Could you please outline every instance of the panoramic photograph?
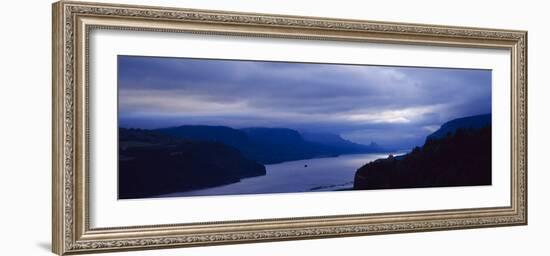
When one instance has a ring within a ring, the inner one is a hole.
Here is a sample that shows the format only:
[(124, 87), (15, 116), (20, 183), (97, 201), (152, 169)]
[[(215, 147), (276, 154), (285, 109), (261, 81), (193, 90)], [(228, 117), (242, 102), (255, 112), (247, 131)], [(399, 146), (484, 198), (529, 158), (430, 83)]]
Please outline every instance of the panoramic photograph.
[(491, 185), (491, 105), (492, 70), (451, 68), (360, 65), (332, 63), (316, 63), (136, 56), (118, 55), (118, 198), (122, 199), (286, 193), (388, 189)]

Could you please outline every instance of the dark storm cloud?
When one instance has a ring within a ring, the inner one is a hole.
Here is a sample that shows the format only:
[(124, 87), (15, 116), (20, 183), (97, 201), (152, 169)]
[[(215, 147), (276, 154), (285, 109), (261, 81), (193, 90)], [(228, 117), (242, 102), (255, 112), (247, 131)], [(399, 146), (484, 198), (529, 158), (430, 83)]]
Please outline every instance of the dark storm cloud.
[(486, 70), (398, 67), (244, 61), (119, 56), (119, 101), (121, 125), (149, 128), (185, 124), (210, 124), (243, 127), (255, 126), (286, 127), (303, 130), (335, 132), (357, 142), (375, 141), (393, 146), (408, 146), (418, 144), (428, 134), (444, 122), (454, 118), (491, 112), (491, 72)]

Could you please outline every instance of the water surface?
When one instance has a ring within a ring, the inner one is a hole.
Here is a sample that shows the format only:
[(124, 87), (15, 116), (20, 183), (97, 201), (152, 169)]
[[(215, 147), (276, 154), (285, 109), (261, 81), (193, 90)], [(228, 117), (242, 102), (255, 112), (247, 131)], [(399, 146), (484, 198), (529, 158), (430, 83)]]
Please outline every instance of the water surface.
[(265, 165), (267, 175), (243, 179), (239, 182), (221, 186), (203, 189), (168, 194), (159, 197), (198, 196), (217, 195), (255, 194), (272, 193), (304, 192), (313, 191), (331, 191), (351, 189), (353, 185), (353, 181), (356, 170), (368, 162), (381, 158), (387, 157), (387, 154), (378, 153), (374, 154), (360, 154), (344, 155), (336, 157), (311, 159), (285, 162), (277, 164)]

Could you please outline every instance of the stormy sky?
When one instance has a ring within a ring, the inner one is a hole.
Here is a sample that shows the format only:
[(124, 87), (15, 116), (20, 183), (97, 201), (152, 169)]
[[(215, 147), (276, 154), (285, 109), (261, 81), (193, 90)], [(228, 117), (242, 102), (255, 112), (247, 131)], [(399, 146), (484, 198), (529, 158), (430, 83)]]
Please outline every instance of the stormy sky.
[(436, 130), (443, 123), (451, 119), (491, 112), (491, 70), (400, 67), (354, 65), (199, 59), (126, 56), (118, 56), (119, 126), (130, 128), (156, 128), (188, 124), (221, 125), (237, 128), (252, 127), (284, 127), (303, 131), (336, 133), (349, 140), (366, 144), (374, 141), (384, 146), (403, 149), (423, 144), (425, 136)]

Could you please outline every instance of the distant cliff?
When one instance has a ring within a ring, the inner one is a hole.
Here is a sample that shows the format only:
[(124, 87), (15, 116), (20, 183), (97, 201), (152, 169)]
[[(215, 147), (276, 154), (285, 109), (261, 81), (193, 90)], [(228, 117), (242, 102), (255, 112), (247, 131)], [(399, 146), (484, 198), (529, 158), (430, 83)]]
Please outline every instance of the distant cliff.
[(263, 164), (271, 164), (289, 161), (322, 157), (335, 156), (343, 154), (360, 153), (381, 152), (385, 150), (376, 144), (366, 145), (356, 144), (343, 139), (338, 135), (326, 133), (321, 134), (301, 133), (295, 130), (284, 128), (271, 128), (259, 127), (240, 129), (235, 129), (223, 126), (189, 125), (173, 127), (158, 129), (153, 131), (187, 140), (218, 142), (231, 146), (237, 149), (247, 158)]
[(154, 131), (135, 129), (126, 129), (120, 128), (119, 133), (119, 199), (151, 197), (157, 195), (216, 186), (238, 182), (243, 178), (264, 175), (266, 171), (264, 166), (246, 158), (236, 149), (218, 142), (206, 141), (190, 141), (177, 138)]
[(365, 153), (374, 152), (387, 152), (388, 150), (373, 142), (367, 145), (355, 143), (347, 140), (343, 138), (339, 135), (330, 133), (325, 133), (303, 132), (302, 135), (305, 141), (307, 141), (322, 145), (322, 146), (329, 147), (333, 152), (341, 154)]
[(395, 157), (390, 155), (387, 159), (379, 159), (369, 163), (358, 169), (354, 181), (354, 190), (371, 189), (409, 188), (428, 187), (491, 185), (491, 114), (455, 119), (442, 125), (440, 129), (428, 136), (424, 145), (416, 148), (406, 155)]

